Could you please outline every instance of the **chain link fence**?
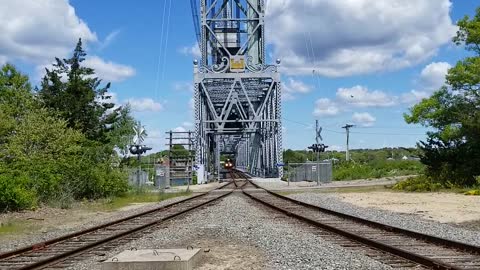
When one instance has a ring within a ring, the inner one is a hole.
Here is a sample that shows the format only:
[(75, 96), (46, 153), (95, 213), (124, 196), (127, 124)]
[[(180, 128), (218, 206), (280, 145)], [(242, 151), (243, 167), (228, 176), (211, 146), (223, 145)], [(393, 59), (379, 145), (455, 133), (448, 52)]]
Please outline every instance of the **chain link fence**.
[(331, 162), (318, 162), (320, 163), (312, 162), (306, 163), (292, 163), (288, 164), (287, 169), (287, 174), (290, 182), (311, 181), (317, 181), (318, 178), (320, 182), (326, 183), (331, 182), (333, 178), (332, 173), (333, 167)]

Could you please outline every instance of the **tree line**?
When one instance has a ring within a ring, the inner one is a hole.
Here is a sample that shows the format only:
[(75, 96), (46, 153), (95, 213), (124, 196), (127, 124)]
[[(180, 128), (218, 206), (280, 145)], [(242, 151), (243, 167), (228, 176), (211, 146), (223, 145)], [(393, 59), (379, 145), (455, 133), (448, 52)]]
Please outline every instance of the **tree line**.
[(135, 122), (128, 105), (122, 106), (113, 103), (109, 92), (111, 83), (104, 84), (96, 75), (94, 70), (83, 65), (86, 55), (80, 39), (69, 59), (56, 59), (52, 68), (47, 68), (39, 86), (32, 87), (29, 78), (10, 64), (3, 65), (0, 71), (0, 211), (34, 208), (43, 203), (48, 203), (63, 206), (70, 204), (73, 200), (90, 199), (121, 195), (128, 190), (127, 176), (123, 171), (121, 154), (125, 154), (132, 139)]

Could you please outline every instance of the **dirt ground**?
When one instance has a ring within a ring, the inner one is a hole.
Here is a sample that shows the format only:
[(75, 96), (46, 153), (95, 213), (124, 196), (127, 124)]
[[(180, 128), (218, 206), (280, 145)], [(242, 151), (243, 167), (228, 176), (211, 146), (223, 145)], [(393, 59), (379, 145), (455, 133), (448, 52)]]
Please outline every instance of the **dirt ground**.
[(203, 252), (202, 257), (197, 267), (194, 268), (197, 270), (245, 269), (255, 270), (258, 269), (264, 269), (264, 260), (265, 258), (262, 252), (257, 248), (253, 246), (248, 246), (232, 243), (224, 240), (202, 239), (197, 241), (197, 246), (208, 247), (202, 249), (209, 252)]
[(110, 212), (80, 208), (72, 209), (62, 209), (46, 207), (42, 207), (35, 211), (25, 211), (0, 214), (0, 240), (17, 239), (25, 237), (32, 233), (40, 234), (58, 230), (68, 230), (75, 229), (79, 226), (86, 224), (93, 220), (102, 220), (111, 216), (119, 215), (123, 212), (131, 211), (144, 206), (156, 204), (154, 203), (134, 203)]
[(394, 212), (412, 214), (418, 215), (425, 219), (432, 220), (444, 223), (467, 224), (480, 224), (480, 196), (468, 196), (460, 194), (448, 193), (412, 193), (390, 192), (385, 192), (351, 193), (337, 193), (338, 197), (343, 201), (362, 207), (370, 207), (377, 208)]

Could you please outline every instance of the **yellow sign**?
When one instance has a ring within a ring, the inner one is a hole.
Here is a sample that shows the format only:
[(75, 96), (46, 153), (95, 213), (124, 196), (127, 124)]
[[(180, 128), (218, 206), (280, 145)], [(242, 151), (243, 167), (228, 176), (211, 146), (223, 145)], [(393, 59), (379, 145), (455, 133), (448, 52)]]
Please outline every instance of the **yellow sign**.
[(245, 58), (242, 56), (234, 56), (230, 58), (230, 70), (233, 72), (241, 72), (245, 70)]

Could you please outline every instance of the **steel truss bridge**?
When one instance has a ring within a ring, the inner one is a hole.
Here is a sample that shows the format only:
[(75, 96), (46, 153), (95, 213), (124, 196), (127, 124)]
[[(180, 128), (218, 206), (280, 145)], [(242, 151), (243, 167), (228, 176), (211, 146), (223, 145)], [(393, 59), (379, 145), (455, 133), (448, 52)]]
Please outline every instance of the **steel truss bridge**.
[(197, 164), (202, 166), (209, 172), (217, 175), (220, 171), (220, 156), (228, 154), (235, 158), (237, 167), (261, 177), (283, 177), (283, 168), (277, 165), (282, 164), (282, 153), (281, 90), (280, 75), (277, 70), (281, 61), (277, 60), (275, 65), (266, 64), (265, 45), (265, 0), (191, 0), (192, 11), (197, 38), (201, 53), (201, 59), (194, 61), (195, 147)]

